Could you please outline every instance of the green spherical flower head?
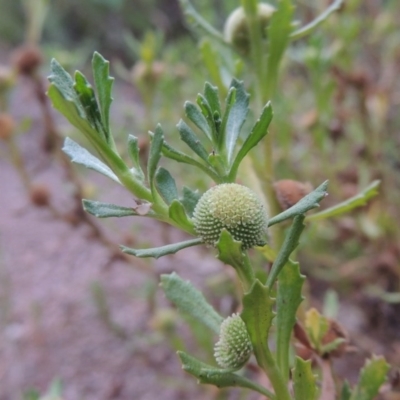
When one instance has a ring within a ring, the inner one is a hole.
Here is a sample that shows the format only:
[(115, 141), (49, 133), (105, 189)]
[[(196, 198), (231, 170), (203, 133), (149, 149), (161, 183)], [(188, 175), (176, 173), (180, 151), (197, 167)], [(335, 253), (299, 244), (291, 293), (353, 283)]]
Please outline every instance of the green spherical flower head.
[(215, 246), (219, 239), (221, 232), (224, 228), (232, 235), (235, 240), (242, 242), (243, 249), (247, 249), (255, 246), (262, 246), (266, 244), (266, 234), (268, 218), (264, 206), (255, 194), (247, 187), (234, 183), (218, 185), (208, 190), (199, 200), (194, 211), (193, 217), (196, 233), (202, 238), (203, 242)]
[(220, 337), (214, 348), (214, 355), (219, 367), (234, 370), (241, 369), (251, 356), (252, 350), (252, 344), (245, 323), (238, 314), (234, 314), (222, 322), (220, 329)]

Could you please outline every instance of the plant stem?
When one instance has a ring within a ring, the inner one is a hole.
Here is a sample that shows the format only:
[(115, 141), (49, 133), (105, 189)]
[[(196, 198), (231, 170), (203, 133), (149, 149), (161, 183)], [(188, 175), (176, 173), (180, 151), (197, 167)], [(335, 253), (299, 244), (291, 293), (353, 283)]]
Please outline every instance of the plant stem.
[(265, 348), (261, 358), (261, 354), (257, 359), (258, 363), (263, 369), (267, 375), (274, 389), (277, 400), (292, 400), (287, 386), (280, 371), (277, 366), (273, 357), (268, 348)]
[(236, 271), (237, 271), (245, 292), (249, 291), (255, 279), (255, 276), (254, 271), (250, 262), (249, 256), (247, 251), (244, 251), (243, 255), (244, 253), (242, 268), (237, 268)]

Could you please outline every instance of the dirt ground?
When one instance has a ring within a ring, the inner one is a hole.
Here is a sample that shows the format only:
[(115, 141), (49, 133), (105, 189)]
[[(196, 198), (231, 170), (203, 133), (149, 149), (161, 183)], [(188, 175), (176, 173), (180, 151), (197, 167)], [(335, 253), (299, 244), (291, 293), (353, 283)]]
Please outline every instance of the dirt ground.
[[(135, 261), (131, 263), (113, 259), (110, 250), (90, 235), (90, 229), (82, 224), (75, 226), (54, 217), (48, 208), (35, 206), (31, 204), (20, 178), (10, 162), (9, 150), (3, 142), (0, 151), (0, 400), (19, 400), (23, 391), (34, 388), (43, 392), (56, 377), (63, 382), (63, 399), (68, 400), (133, 400), (152, 400), (162, 395), (163, 400), (195, 399), (212, 398), (214, 392), (197, 386), (194, 379), (185, 375), (170, 343), (152, 331), (152, 302), (147, 300), (145, 288), (154, 283), (157, 274), (175, 271), (200, 286), (212, 275), (221, 271), (223, 267), (212, 254), (200, 247), (188, 249), (157, 261)], [(36, 183), (46, 184), (51, 193), (51, 202), (59, 211), (68, 210), (71, 200), (70, 188), (65, 182), (64, 172), (57, 159), (46, 154), (42, 147), (43, 128), (38, 107), (30, 89), (22, 82), (12, 98), (12, 114), (20, 121), (27, 116), (31, 118), (30, 130), (18, 137), (18, 145), (22, 152), (28, 172)], [(339, 373), (353, 381), (358, 377), (354, 373), (363, 362), (363, 355), (387, 353), (400, 360), (400, 341), (394, 341), (388, 346), (363, 334), (366, 321), (364, 310), (357, 305), (343, 302), (341, 318), (348, 331), (357, 335), (362, 350), (357, 356), (349, 355), (335, 365)], [(125, 219), (115, 222), (96, 221), (111, 241), (121, 243), (124, 237), (131, 236), (136, 243), (157, 245), (166, 244), (183, 238), (181, 234), (155, 223), (139, 224), (132, 230), (133, 220)], [(131, 196), (101, 176), (81, 171), (87, 181), (94, 182), (99, 189), (95, 199), (128, 205)], [(103, 287), (112, 321), (118, 328), (108, 326), (93, 298), (93, 284)], [(159, 306), (167, 306), (160, 289), (153, 300)], [(235, 391), (229, 398), (236, 399), (239, 393)], [(147, 274), (142, 267), (154, 272)]]

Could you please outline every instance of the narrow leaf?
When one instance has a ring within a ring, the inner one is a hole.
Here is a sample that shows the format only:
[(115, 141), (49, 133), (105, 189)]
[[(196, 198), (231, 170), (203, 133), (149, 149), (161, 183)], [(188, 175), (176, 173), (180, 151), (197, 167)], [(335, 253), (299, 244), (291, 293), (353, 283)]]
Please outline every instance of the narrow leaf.
[(348, 381), (345, 381), (342, 387), (342, 389), (340, 395), (339, 400), (351, 400), (351, 396), (352, 392), (349, 384)]
[(92, 63), (93, 75), (96, 88), (98, 96), (98, 100), (100, 108), (102, 124), (103, 124), (105, 130), (107, 142), (110, 142), (111, 132), (110, 133), (109, 119), (110, 107), (113, 100), (112, 96), (112, 89), (114, 81), (114, 78), (109, 76), (109, 61), (105, 60), (98, 52), (95, 52), (92, 59)]
[(292, 30), (292, 21), (294, 12), (294, 8), (292, 0), (282, 0), (279, 1), (277, 10), (272, 15), (268, 29), (268, 40), (269, 46), (268, 50), (267, 71), (266, 81), (267, 87), (266, 91), (269, 95), (269, 97), (273, 97), (276, 87), (278, 76), (279, 66), (284, 53), (289, 43), (290, 37)]
[(268, 337), (274, 315), (275, 315), (273, 311), (274, 301), (271, 297), (270, 290), (258, 280), (256, 280), (252, 287), (250, 292), (245, 294), (243, 298), (243, 309), (241, 316), (245, 323), (253, 345), (254, 353), (257, 359), (259, 365), (265, 367), (266, 364), (265, 359), (270, 357), (270, 352), (268, 346)]
[(219, 388), (230, 387), (241, 387), (250, 389), (259, 393), (271, 400), (276, 400), (275, 395), (262, 386), (242, 376), (226, 370), (220, 369), (204, 363), (192, 356), (191, 356), (184, 352), (178, 350), (178, 355), (181, 360), (183, 370), (196, 377), (199, 383), (215, 385)]
[(128, 137), (128, 152), (133, 164), (133, 169), (131, 169), (135, 176), (139, 178), (139, 179), (143, 181), (144, 180), (144, 176), (140, 163), (140, 150), (138, 146), (138, 138), (130, 134)]
[[(325, 181), (318, 187), (313, 191), (304, 197), (293, 206), (281, 213), (271, 218), (268, 222), (268, 227), (293, 217), (297, 215), (303, 214), (310, 210), (314, 208), (319, 207), (319, 202), (328, 195), (326, 191), (328, 185), (328, 181)], [(310, 216), (312, 217), (307, 217), (307, 221), (308, 220), (314, 216)]]
[(232, 162), (236, 144), (239, 137), (240, 131), (246, 119), (248, 112), (249, 98), (249, 94), (245, 91), (243, 83), (234, 79), (230, 86), (236, 88), (235, 102), (229, 109), (229, 113), (226, 119), (224, 136), (227, 155), (228, 164), (231, 164)]
[(200, 28), (203, 32), (217, 40), (222, 43), (226, 43), (224, 41), (223, 35), (211, 25), (198, 13), (189, 0), (179, 0), (182, 9), (185, 15), (188, 22), (195, 28)]
[(75, 77), (74, 88), (78, 95), (81, 103), (85, 111), (85, 114), (87, 119), (91, 125), (98, 133), (102, 138), (106, 140), (106, 134), (103, 124), (102, 126), (101, 116), (96, 97), (93, 88), (82, 73), (76, 70)]
[(83, 133), (92, 144), (98, 136), (97, 132), (91, 125), (87, 119), (85, 110), (81, 103), (78, 95), (73, 87), (74, 83), (71, 77), (54, 58), (51, 63), (51, 75), (48, 77), (51, 84), (48, 90), (47, 94), (51, 101), (54, 108), (67, 118), (69, 122)]
[[(133, 207), (124, 207), (109, 203), (105, 203), (97, 201), (93, 201), (85, 199), (82, 200), (84, 210), (90, 214), (96, 217), (100, 218), (117, 217), (136, 216), (140, 216), (143, 214), (137, 213)], [(151, 216), (152, 214), (147, 213), (146, 216)]]
[[(213, 82), (220, 88), (224, 89), (223, 79), (221, 75), (221, 68), (219, 54), (212, 47), (210, 40), (208, 38), (204, 38), (200, 43), (199, 47), (201, 52), (203, 64), (207, 69), (207, 71)], [(216, 107), (211, 106), (214, 110), (218, 110), (219, 114), (221, 114), (221, 110)], [(212, 100), (206, 95), (206, 97), (209, 102)]]
[(208, 82), (205, 83), (204, 92), (205, 97), (207, 100), (208, 104), (209, 104), (212, 111), (213, 115), (217, 112), (220, 116), (221, 114), (221, 108), (219, 98), (218, 87), (212, 85)]
[(268, 127), (272, 119), (273, 113), (272, 107), (270, 102), (268, 102), (263, 109), (262, 113), (260, 117), (257, 121), (249, 135), (245, 140), (235, 158), (231, 168), (230, 174), (229, 174), (232, 179), (235, 179), (239, 166), (241, 162), (251, 149), (255, 147), (268, 133)]
[(277, 343), (277, 363), (285, 379), (289, 378), (289, 353), (291, 336), (296, 320), (296, 314), (299, 306), (303, 299), (302, 292), (302, 288), (305, 278), (300, 272), (299, 263), (288, 260), (278, 276), (278, 287), (276, 301), (276, 305), (277, 315), (276, 319)]
[(187, 216), (184, 207), (180, 201), (176, 199), (174, 199), (171, 203), (169, 209), (169, 217), (174, 221), (179, 224), (179, 226), (187, 232), (192, 234), (196, 233), (194, 231), (194, 227), (193, 223)]
[(188, 118), (205, 134), (208, 139), (212, 142), (212, 130), (207, 120), (203, 114), (196, 106), (196, 105), (188, 101), (184, 104), (185, 113)]
[(317, 393), (316, 389), (317, 385), (316, 378), (312, 371), (311, 360), (306, 361), (300, 358), (301, 357), (296, 357), (295, 366), (293, 370), (293, 383), (295, 398), (295, 400), (315, 400)]
[(72, 162), (85, 166), (85, 167), (96, 171), (110, 178), (116, 182), (121, 183), (118, 178), (110, 168), (97, 158), (90, 153), (85, 149), (71, 139), (67, 137), (64, 142), (64, 145), (62, 149), (71, 159)]
[(173, 254), (182, 249), (200, 244), (201, 244), (201, 239), (196, 238), (191, 240), (186, 241), (168, 245), (156, 248), (144, 249), (135, 249), (131, 248), (121, 245), (120, 247), (123, 252), (141, 258), (152, 257), (157, 259), (163, 256)]
[(201, 158), (208, 163), (208, 153), (201, 143), (196, 135), (188, 125), (181, 119), (177, 125), (177, 128), (180, 134), (181, 139)]
[(220, 326), (223, 320), (223, 319), (207, 301), (201, 291), (197, 290), (189, 281), (185, 281), (178, 276), (174, 271), (173, 273), (161, 275), (161, 286), (163, 289), (167, 298), (177, 307), (179, 311), (191, 316), (191, 317), (205, 326), (217, 334), (219, 334)]
[(196, 206), (199, 199), (200, 199), (201, 195), (198, 191), (194, 191), (189, 188), (185, 186), (183, 186), (182, 192), (182, 196), (183, 196), (180, 200), (180, 201), (183, 205), (189, 217), (192, 217), (195, 207)]
[(162, 154), (166, 157), (175, 160), (175, 161), (183, 163), (194, 166), (200, 169), (212, 178), (215, 182), (219, 183), (220, 179), (214, 170), (209, 166), (205, 165), (198, 161), (194, 159), (190, 156), (176, 149), (164, 141), (162, 149)]
[(369, 200), (377, 195), (378, 195), (378, 188), (380, 184), (380, 180), (375, 180), (367, 187), (360, 193), (334, 206), (324, 210), (318, 213), (306, 217), (306, 221), (314, 221), (332, 217), (337, 216), (350, 211), (358, 207), (366, 205)]
[(304, 37), (311, 33), (322, 23), (334, 12), (339, 10), (345, 0), (336, 0), (322, 13), (312, 21), (303, 27), (299, 28), (290, 35), (290, 40), (297, 40)]
[(283, 244), (271, 268), (266, 284), (271, 290), (275, 282), (282, 269), (288, 261), (290, 256), (294, 249), (298, 246), (299, 242), (299, 238), (304, 228), (304, 215), (299, 215), (295, 217), (293, 222), (286, 236)]
[(362, 370), (360, 375), (359, 382), (352, 392), (351, 400), (374, 400), (378, 393), (380, 387), (386, 380), (387, 374), (389, 370), (389, 365), (383, 357), (379, 357), (373, 356), (371, 359), (367, 360)]
[(176, 199), (178, 198), (178, 193), (175, 181), (169, 171), (162, 167), (157, 169), (155, 176), (155, 183), (158, 191), (165, 202), (169, 205)]
[(48, 78), (53, 87), (57, 88), (59, 92), (66, 101), (74, 104), (80, 117), (83, 118), (85, 117), (85, 112), (79, 99), (78, 95), (74, 89), (74, 82), (72, 78), (68, 72), (54, 59), (52, 59), (51, 64), (51, 74)]
[(160, 125), (157, 125), (154, 135), (152, 137), (149, 153), (148, 163), (147, 167), (148, 181), (150, 185), (152, 192), (153, 196), (157, 194), (156, 193), (154, 178), (159, 161), (161, 157), (161, 152), (164, 141), (164, 137), (162, 129)]

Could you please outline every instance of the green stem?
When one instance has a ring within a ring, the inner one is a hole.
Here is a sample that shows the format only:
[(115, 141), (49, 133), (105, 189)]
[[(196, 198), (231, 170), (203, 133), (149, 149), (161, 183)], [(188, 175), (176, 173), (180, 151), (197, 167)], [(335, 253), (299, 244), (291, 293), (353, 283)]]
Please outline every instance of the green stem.
[(262, 97), (265, 92), (266, 83), (264, 79), (265, 63), (265, 52), (263, 48), (263, 41), (261, 31), (260, 21), (258, 17), (258, 1), (254, 0), (242, 0), (242, 5), (245, 12), (248, 25), (251, 47), (250, 49), (252, 62), (256, 77), (256, 87), (262, 90), (256, 90), (257, 102), (262, 107), (266, 100)]
[(288, 388), (284, 379), (279, 369), (276, 364), (274, 359), (268, 348), (265, 348), (262, 354), (256, 355), (257, 361), (260, 366), (264, 370), (268, 377), (274, 389), (277, 400), (291, 400), (291, 397)]
[(245, 292), (249, 291), (255, 279), (255, 275), (247, 251), (244, 251), (243, 261), (242, 268), (237, 268), (236, 270), (242, 283)]

